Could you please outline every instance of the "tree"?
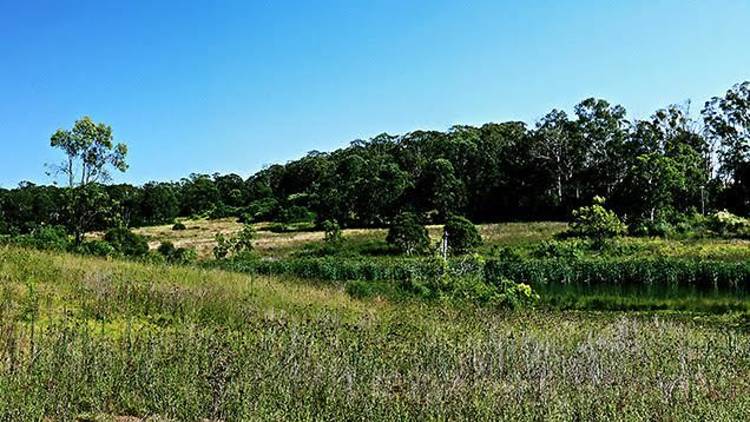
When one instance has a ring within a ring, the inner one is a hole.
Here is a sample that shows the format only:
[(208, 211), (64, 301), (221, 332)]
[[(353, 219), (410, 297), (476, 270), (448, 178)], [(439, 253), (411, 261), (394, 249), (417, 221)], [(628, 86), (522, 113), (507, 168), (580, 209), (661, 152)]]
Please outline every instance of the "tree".
[(62, 149), (66, 156), (65, 161), (59, 165), (51, 166), (57, 173), (65, 175), (68, 181), (68, 187), (83, 186), (93, 183), (102, 183), (108, 181), (110, 177), (109, 166), (113, 167), (117, 170), (123, 172), (127, 170), (126, 158), (128, 150), (126, 145), (121, 143), (114, 144), (111, 127), (103, 123), (94, 123), (90, 117), (86, 116), (75, 122), (73, 128), (69, 130), (59, 129), (51, 136), (50, 145), (54, 148)]
[[(576, 172), (583, 168), (583, 164), (585, 157), (581, 138), (576, 135), (574, 124), (568, 118), (565, 112), (558, 110), (553, 110), (538, 122), (534, 135), (534, 142), (531, 150), (534, 158), (549, 171), (554, 181), (554, 188), (555, 196), (558, 205), (563, 204)], [(576, 198), (580, 197), (580, 189), (576, 188), (573, 193)]]
[(106, 217), (112, 218), (112, 204), (109, 196), (99, 185), (110, 180), (110, 167), (122, 172), (126, 171), (128, 167), (126, 162), (127, 146), (121, 143), (115, 144), (111, 127), (103, 123), (94, 123), (90, 117), (85, 116), (74, 123), (73, 128), (69, 130), (59, 129), (50, 137), (50, 145), (65, 152), (66, 158), (60, 165), (50, 166), (56, 173), (65, 175), (69, 186), (64, 193), (67, 217), (66, 222), (69, 229), (75, 236), (76, 245), (80, 245), (85, 232), (92, 229), (92, 225)]
[(449, 160), (440, 158), (433, 161), (429, 164), (422, 179), (417, 186), (417, 190), (424, 196), (423, 200), (424, 206), (426, 211), (437, 211), (438, 220), (444, 221), (450, 213), (458, 211), (462, 209), (465, 198), (465, 188), (463, 182), (456, 176), (453, 165)]
[(707, 102), (702, 112), (705, 124), (706, 133), (713, 145), (719, 145), (719, 158), (720, 162), (719, 175), (729, 187), (729, 206), (739, 212), (750, 212), (750, 80), (731, 87), (723, 97), (715, 97)]
[(448, 249), (453, 254), (464, 254), (481, 245), (483, 240), (476, 227), (471, 221), (464, 217), (455, 215), (451, 215), (446, 222), (444, 229), (448, 242)]
[(386, 240), (390, 244), (396, 248), (401, 252), (410, 255), (424, 252), (428, 248), (430, 240), (427, 229), (420, 223), (419, 218), (415, 213), (405, 212), (398, 215), (391, 224)]
[(169, 183), (165, 183), (149, 182), (144, 185), (142, 189), (140, 207), (140, 214), (144, 224), (162, 224), (171, 222), (179, 215), (179, 204), (174, 187)]
[(182, 180), (180, 198), (182, 215), (191, 215), (204, 213), (210, 211), (219, 203), (220, 197), (220, 193), (214, 181), (210, 176), (203, 174), (192, 174), (187, 178)]
[(63, 219), (68, 229), (74, 236), (76, 246), (80, 245), (83, 241), (86, 232), (97, 229), (104, 229), (112, 226), (116, 219), (115, 205), (109, 196), (99, 184), (90, 184), (66, 189), (64, 194), (65, 202)]
[(581, 145), (583, 152), (582, 184), (588, 189), (589, 194), (603, 193), (609, 195), (623, 179), (627, 170), (628, 144), (628, 126), (625, 109), (619, 105), (610, 105), (606, 100), (589, 98), (575, 106), (575, 112), (577, 119), (574, 124), (576, 133), (580, 138)]

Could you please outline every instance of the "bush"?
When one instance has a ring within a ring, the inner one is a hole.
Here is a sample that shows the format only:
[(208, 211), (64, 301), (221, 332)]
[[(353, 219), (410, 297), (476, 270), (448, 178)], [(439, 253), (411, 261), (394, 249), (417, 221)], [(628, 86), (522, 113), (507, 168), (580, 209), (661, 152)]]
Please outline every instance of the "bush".
[(108, 230), (103, 239), (112, 246), (114, 250), (123, 255), (129, 257), (141, 257), (146, 255), (149, 250), (148, 243), (145, 237), (132, 232), (126, 228), (116, 228)]
[(186, 225), (180, 222), (176, 222), (172, 227), (172, 230), (175, 231), (181, 231), (186, 230)]
[(448, 245), (449, 251), (453, 254), (465, 254), (482, 244), (482, 239), (475, 225), (470, 221), (464, 217), (452, 215), (448, 219), (445, 225), (444, 229), (448, 239)]
[(89, 255), (101, 257), (107, 257), (115, 255), (116, 251), (109, 243), (103, 240), (94, 240), (83, 242), (78, 248), (77, 252)]
[(709, 229), (720, 236), (731, 237), (747, 237), (750, 232), (750, 220), (735, 215), (725, 210), (714, 213), (707, 218), (707, 225)]
[(345, 287), (345, 291), (351, 296), (355, 298), (360, 299), (366, 298), (374, 296), (376, 290), (373, 283), (368, 281), (354, 280), (355, 281), (348, 282)]
[(532, 256), (539, 258), (554, 258), (577, 259), (583, 257), (584, 253), (590, 246), (585, 240), (575, 239), (570, 239), (568, 240), (553, 240), (543, 241), (532, 250)]
[(428, 231), (421, 223), (417, 215), (413, 213), (405, 212), (398, 215), (392, 223), (387, 236), (386, 241), (397, 249), (402, 253), (409, 255), (423, 253), (429, 246), (430, 241)]
[(197, 254), (194, 249), (177, 248), (170, 242), (166, 241), (161, 243), (157, 250), (164, 258), (165, 262), (176, 264), (185, 264), (193, 262), (197, 259)]
[(570, 225), (569, 234), (579, 237), (591, 238), (600, 244), (605, 239), (620, 236), (626, 233), (626, 228), (617, 215), (613, 212), (604, 208), (605, 199), (600, 196), (595, 197), (592, 205), (583, 207), (573, 211)]
[(11, 238), (11, 242), (26, 247), (45, 250), (49, 250), (64, 251), (69, 249), (71, 245), (70, 237), (64, 227), (60, 226), (40, 226), (33, 229), (31, 233), (24, 235), (19, 235)]
[(336, 220), (326, 220), (321, 223), (321, 227), (324, 231), (324, 242), (328, 244), (340, 244), (343, 239), (341, 228)]
[(217, 260), (226, 258), (231, 254), (239, 254), (252, 251), (253, 247), (252, 242), (255, 232), (251, 224), (247, 224), (237, 233), (230, 237), (226, 237), (223, 233), (218, 233), (215, 238), (217, 245), (214, 247), (213, 252), (214, 256)]
[(187, 264), (195, 262), (197, 259), (197, 253), (194, 249), (190, 248), (177, 248), (172, 256), (171, 262), (179, 264)]
[(173, 243), (168, 241), (165, 241), (161, 243), (157, 249), (157, 253), (158, 252), (166, 258), (170, 257), (175, 253), (176, 249)]

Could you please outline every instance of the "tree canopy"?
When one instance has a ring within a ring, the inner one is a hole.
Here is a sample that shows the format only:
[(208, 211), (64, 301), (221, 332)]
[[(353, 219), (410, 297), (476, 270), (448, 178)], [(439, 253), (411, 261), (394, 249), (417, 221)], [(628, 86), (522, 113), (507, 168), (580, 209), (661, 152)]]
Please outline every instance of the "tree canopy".
[[(568, 219), (574, 209), (590, 204), (597, 195), (608, 198), (608, 206), (627, 224), (665, 219), (680, 213), (726, 209), (741, 216), (750, 213), (750, 82), (745, 82), (708, 101), (698, 115), (691, 112), (689, 104), (666, 106), (645, 119), (629, 119), (625, 107), (592, 97), (575, 104), (571, 113), (553, 109), (534, 124), (512, 121), (473, 126), (457, 125), (445, 131), (415, 131), (398, 135), (380, 134), (368, 140), (356, 140), (346, 147), (328, 152), (313, 151), (288, 163), (271, 165), (246, 178), (236, 174), (193, 174), (177, 182), (151, 182), (142, 186), (106, 185), (111, 171), (127, 170), (125, 145), (115, 142), (111, 128), (85, 117), (75, 123), (72, 129), (56, 131), (50, 145), (65, 152), (65, 161), (52, 169), (66, 176), (67, 187), (96, 186), (99, 192), (88, 192), (80, 198), (90, 200), (100, 193), (106, 195), (112, 208), (88, 217), (85, 230), (109, 228), (113, 224), (134, 226), (172, 222), (176, 216), (240, 217), (244, 220), (296, 221), (302, 219), (336, 221), (342, 227), (387, 227), (404, 211), (424, 216), (424, 223), (443, 223), (450, 214), (463, 215), (475, 222), (518, 220)], [(24, 183), (13, 189), (0, 191), (0, 229), (6, 232), (26, 232), (41, 224), (70, 224), (65, 188)]]

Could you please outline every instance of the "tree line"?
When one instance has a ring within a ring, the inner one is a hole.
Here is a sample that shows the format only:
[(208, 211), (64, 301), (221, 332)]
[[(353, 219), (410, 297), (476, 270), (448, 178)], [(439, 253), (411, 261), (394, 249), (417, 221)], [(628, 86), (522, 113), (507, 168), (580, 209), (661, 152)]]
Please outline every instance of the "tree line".
[(700, 111), (694, 114), (689, 104), (669, 106), (642, 120), (628, 118), (625, 108), (594, 97), (581, 101), (570, 114), (554, 109), (531, 126), (518, 120), (479, 126), (454, 126), (446, 131), (416, 131), (400, 135), (382, 134), (368, 140), (356, 140), (346, 147), (330, 152), (314, 151), (297, 160), (269, 166), (245, 179), (237, 174), (193, 174), (177, 182), (151, 182), (144, 185), (109, 184), (108, 169), (126, 170), (127, 147), (114, 142), (111, 127), (83, 118), (70, 130), (57, 131), (51, 138), (50, 145), (65, 152), (65, 162), (50, 167), (51, 172), (63, 176), (67, 186), (41, 186), (26, 182), (11, 190), (0, 189), (0, 233), (27, 233), (42, 225), (62, 225), (78, 237), (89, 230), (171, 223), (178, 216), (238, 217), (246, 221), (335, 221), (343, 227), (387, 227), (401, 212), (414, 212), (428, 222), (442, 223), (451, 215), (464, 215), (476, 222), (519, 220), (567, 219), (572, 211), (601, 195), (626, 224), (663, 221), (673, 223), (687, 214), (724, 209), (746, 216), (750, 210), (750, 82), (743, 82), (706, 102)]

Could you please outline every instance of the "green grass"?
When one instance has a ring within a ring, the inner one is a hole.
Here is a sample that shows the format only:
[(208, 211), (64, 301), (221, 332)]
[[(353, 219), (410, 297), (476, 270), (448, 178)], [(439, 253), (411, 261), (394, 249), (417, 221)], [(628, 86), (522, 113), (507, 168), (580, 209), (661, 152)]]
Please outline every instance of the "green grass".
[(111, 261), (0, 246), (0, 420), (72, 420), (76, 418), (149, 417), (164, 420), (444, 420), (463, 419), (494, 420), (742, 420), (750, 410), (750, 337), (743, 320), (728, 316), (695, 318), (673, 315), (544, 311), (509, 312), (444, 303), (390, 302), (379, 299), (354, 300), (340, 288), (272, 277), (256, 277), (213, 270)]

